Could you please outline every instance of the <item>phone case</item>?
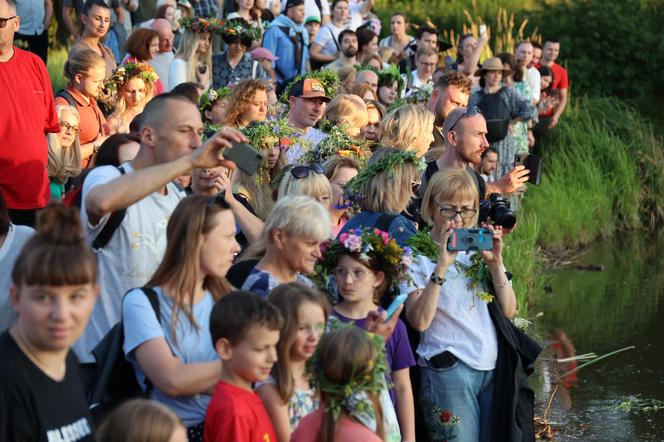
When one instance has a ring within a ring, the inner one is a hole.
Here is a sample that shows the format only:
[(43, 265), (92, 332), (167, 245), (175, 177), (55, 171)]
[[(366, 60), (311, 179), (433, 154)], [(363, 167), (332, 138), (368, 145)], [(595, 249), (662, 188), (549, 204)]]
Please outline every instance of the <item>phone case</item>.
[(396, 297), (388, 307), (386, 311), (387, 319), (385, 320), (389, 321), (399, 307), (403, 304), (404, 304), (408, 297), (408, 295), (406, 294), (401, 294)]
[(244, 172), (249, 175), (254, 175), (258, 169), (263, 158), (258, 152), (246, 143), (233, 144), (233, 146), (224, 152), (224, 158), (232, 161)]
[(543, 163), (542, 158), (538, 156), (533, 154), (521, 153), (517, 153), (515, 156), (515, 166), (522, 165), (526, 167), (530, 172), (528, 182), (538, 186), (541, 184), (542, 164)]
[(490, 230), (481, 228), (475, 229), (454, 229), (448, 241), (447, 249), (451, 251), (487, 250), (491, 250), (493, 246), (493, 235)]

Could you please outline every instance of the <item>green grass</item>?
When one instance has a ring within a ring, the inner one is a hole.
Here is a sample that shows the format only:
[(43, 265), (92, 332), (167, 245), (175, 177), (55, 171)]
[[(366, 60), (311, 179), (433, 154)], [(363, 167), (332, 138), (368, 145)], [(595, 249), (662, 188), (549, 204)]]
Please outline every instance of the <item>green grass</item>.
[(47, 66), (51, 82), (54, 93), (66, 86), (66, 81), (63, 77), (63, 67), (68, 55), (67, 49), (63, 47), (56, 49), (50, 49), (48, 56), (48, 61)]

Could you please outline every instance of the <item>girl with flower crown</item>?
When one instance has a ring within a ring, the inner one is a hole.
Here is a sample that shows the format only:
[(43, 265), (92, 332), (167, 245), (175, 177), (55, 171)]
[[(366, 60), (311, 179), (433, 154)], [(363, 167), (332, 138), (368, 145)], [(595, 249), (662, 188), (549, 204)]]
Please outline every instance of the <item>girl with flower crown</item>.
[(185, 31), (184, 36), (173, 61), (170, 67), (168, 90), (173, 90), (179, 83), (192, 82), (200, 84), (204, 90), (208, 90), (212, 83), (211, 38), (212, 33), (218, 31), (218, 22), (214, 19), (205, 19), (197, 17), (180, 19), (180, 24)]
[[(480, 252), (459, 253), (448, 250), (447, 243), (454, 229), (476, 227), (478, 218), (479, 198), (476, 184), (466, 170), (454, 170), (437, 172), (428, 184), (422, 203), (421, 215), (432, 227), (431, 233), (420, 233), (409, 241), (418, 255), (410, 269), (412, 280), (401, 284), (401, 293), (410, 293), (406, 305), (406, 317), (413, 328), (422, 334), (417, 350), (421, 376), (420, 400), (428, 432), (432, 440), (444, 440), (448, 434), (446, 417), (450, 412), (460, 417), (455, 429), (459, 440), (490, 441), (492, 434), (492, 416), (498, 416), (494, 412), (494, 377), (499, 357), (499, 336), (495, 322), (513, 318), (516, 312), (516, 297), (503, 265), (503, 252), (502, 227), (486, 225), (493, 235), (492, 249)], [(504, 411), (499, 419), (510, 419), (510, 412)], [(486, 291), (494, 288), (495, 297)], [(515, 379), (516, 374), (512, 373), (507, 376)]]
[[(373, 311), (382, 311), (379, 306), (382, 300), (388, 300), (398, 287), (400, 282), (407, 279), (407, 269), (411, 262), (410, 248), (403, 249), (384, 231), (367, 229), (363, 231), (357, 229), (340, 235), (338, 239), (330, 243), (318, 268), (320, 276), (327, 275), (333, 278), (341, 300), (332, 308), (332, 316), (344, 323), (351, 323), (363, 329), (369, 313)], [(396, 408), (402, 441), (415, 441), (414, 407), (409, 370), (415, 363), (404, 323), (399, 319), (393, 333), (385, 342), (387, 361), (389, 372), (394, 387), (389, 393)]]
[(106, 83), (111, 92), (115, 101), (115, 111), (109, 117), (108, 121), (113, 133), (129, 133), (129, 126), (131, 122), (136, 116), (142, 112), (145, 106), (155, 96), (155, 83), (158, 77), (151, 65), (143, 63), (134, 63), (130, 62), (116, 70), (113, 75)]

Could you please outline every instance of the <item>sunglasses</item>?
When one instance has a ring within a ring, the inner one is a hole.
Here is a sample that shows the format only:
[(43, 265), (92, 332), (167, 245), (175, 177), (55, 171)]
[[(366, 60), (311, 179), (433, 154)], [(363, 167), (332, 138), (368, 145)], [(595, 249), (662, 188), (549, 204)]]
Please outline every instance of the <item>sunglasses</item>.
[(299, 165), (294, 167), (290, 169), (290, 174), (296, 179), (302, 179), (308, 177), (311, 172), (318, 174), (324, 174), (325, 172), (321, 165), (317, 163), (313, 163), (309, 165)]
[(0, 18), (0, 28), (4, 28), (9, 20), (11, 20), (17, 17), (17, 15), (6, 18)]
[(474, 107), (467, 107), (465, 111), (462, 113), (460, 115), (454, 122), (450, 127), (447, 132), (451, 132), (462, 118), (473, 116), (477, 114), (482, 114), (481, 110), (476, 106), (472, 106)]

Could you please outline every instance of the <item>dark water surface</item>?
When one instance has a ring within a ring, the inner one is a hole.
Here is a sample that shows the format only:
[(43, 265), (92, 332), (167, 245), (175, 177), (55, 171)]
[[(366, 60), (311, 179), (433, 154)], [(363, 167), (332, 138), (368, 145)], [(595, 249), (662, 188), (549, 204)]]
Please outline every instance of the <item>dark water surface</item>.
[[(632, 235), (625, 238), (606, 241), (592, 245), (577, 263), (602, 264), (606, 269), (600, 272), (582, 271), (571, 266), (553, 270), (547, 283), (553, 291), (540, 296), (536, 310), (544, 312), (544, 316), (536, 320), (535, 331), (542, 340), (553, 342), (544, 352), (537, 364), (537, 371), (530, 380), (537, 391), (536, 414), (542, 416), (553, 391), (558, 384), (558, 389), (552, 400), (547, 419), (558, 430), (555, 441), (664, 441), (664, 410), (648, 413), (627, 412), (616, 408), (617, 404), (631, 396), (664, 401), (664, 238), (655, 239)], [(563, 357), (594, 352), (599, 355), (631, 345), (636, 348), (597, 362), (558, 382), (553, 380), (572, 368), (573, 364), (550, 361), (556, 356)]]

